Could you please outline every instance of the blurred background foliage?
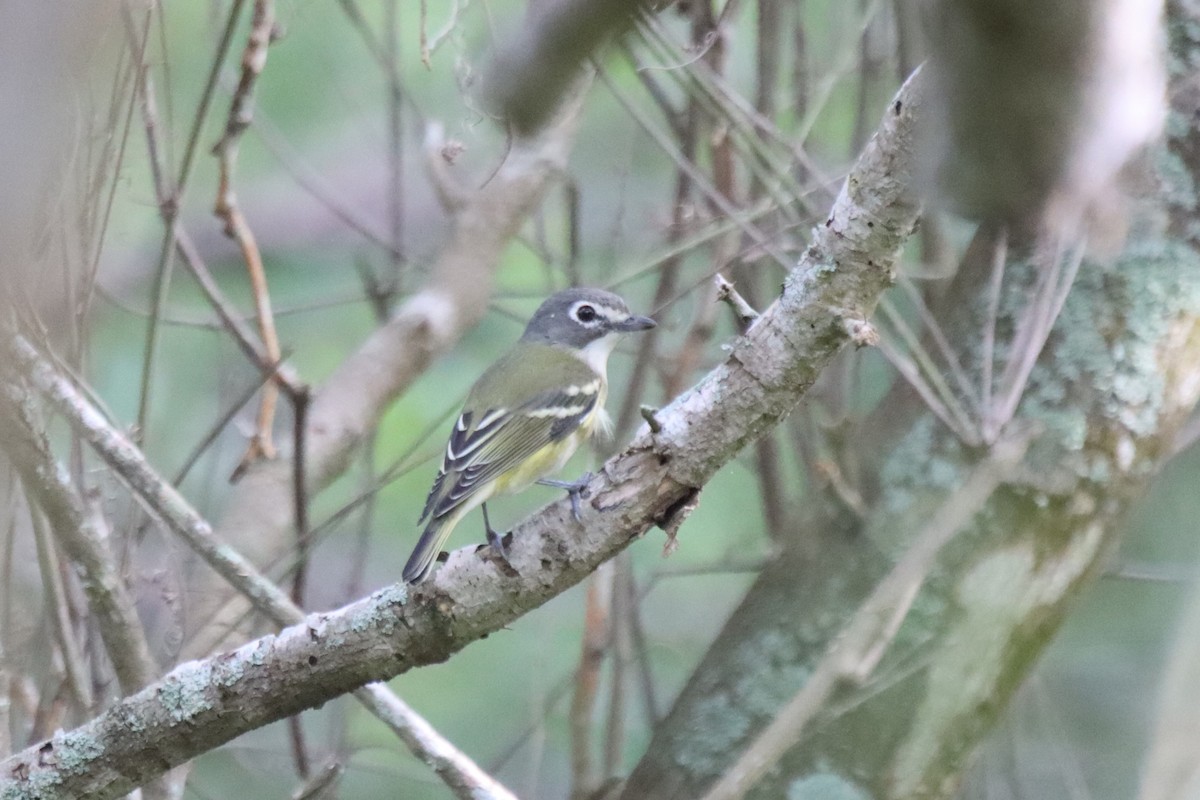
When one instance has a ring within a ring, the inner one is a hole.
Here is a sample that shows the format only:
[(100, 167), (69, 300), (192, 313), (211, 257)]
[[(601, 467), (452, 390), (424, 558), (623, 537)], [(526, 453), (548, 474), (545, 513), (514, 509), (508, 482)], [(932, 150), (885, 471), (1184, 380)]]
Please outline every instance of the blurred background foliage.
[[(420, 285), (450, 225), (423, 171), (425, 126), (437, 122), (464, 148), (452, 168), (468, 185), (483, 183), (506, 154), (506, 132), (483, 112), (476, 90), (495, 50), (521, 24), (526, 3), (513, 0), (437, 2), (284, 0), (276, 6), (279, 32), (258, 86), (254, 121), (241, 147), (237, 194), (264, 256), (283, 349), (300, 376), (317, 386), (379, 322), (369, 285), (388, 288), (387, 306)], [(565, 177), (577, 195), (556, 187), (502, 259), (492, 312), (450, 355), (437, 361), (385, 416), (372, 443), (345, 476), (313, 500), (312, 519), (319, 536), (306, 603), (331, 608), (395, 580), (416, 537), (415, 525), (450, 420), (471, 382), (520, 332), (523, 321), (545, 294), (574, 282), (614, 288), (661, 322), (663, 358), (677, 351), (708, 303), (717, 260), (723, 215), (693, 195), (684, 239), (676, 289), (664, 304), (652, 305), (670, 238), (676, 170), (672, 160), (613, 94), (609, 82), (662, 131), (670, 125), (647, 92), (647, 77), (682, 109), (712, 40), (693, 45), (682, 2), (605, 49)], [(1193, 448), (1174, 461), (1128, 520), (1128, 534), (1109, 574), (1090, 589), (983, 753), (965, 791), (971, 797), (1122, 799), (1133, 795), (1179, 606), (1196, 572), (1200, 458)], [(416, 670), (393, 681), (393, 688), (450, 739), (522, 797), (563, 797), (570, 783), (568, 707), (579, 656), (586, 587), (579, 587), (439, 666)], [(779, 133), (811, 161), (811, 170), (780, 147), (773, 148), (816, 208), (763, 217), (795, 256), (918, 51), (903, 3), (797, 0), (782, 6), (778, 77), (768, 89)], [(621, 771), (634, 765), (650, 739), (641, 668), (662, 714), (750, 582), (754, 565), (771, 556), (755, 455), (748, 451), (710, 484), (669, 560), (655, 531), (631, 549), (645, 647), (641, 664), (623, 663)], [(116, 420), (135, 421), (151, 280), (162, 228), (136, 114), (118, 178), (92, 307), (86, 378)], [(177, 266), (171, 288), (144, 447), (161, 472), (171, 476), (257, 374), (232, 343), (192, 280)], [(156, 7), (147, 52), (170, 173), (176, 171), (228, 6), (214, 0)], [(340, 798), (443, 798), (448, 791), (363, 709), (342, 699), (304, 716), (312, 756), (348, 758)], [(188, 797), (286, 797), (296, 783), (286, 727), (276, 724), (199, 759)], [(215, 161), (205, 152), (217, 138), (237, 73), (228, 59), (180, 215), (228, 296), (249, 315), (252, 303), (238, 252), (209, 211), (216, 189)], [(202, 511), (217, 517), (254, 416), (250, 403), (191, 470), (182, 488)], [(759, 4), (729, 2), (722, 18), (725, 85), (752, 102), (760, 69)], [(787, 523), (798, 520), (808, 482), (793, 438), (824, 414), (820, 392), (796, 414), (806, 419), (776, 433)], [(869, 406), (895, 377), (875, 352), (863, 350), (837, 367), (854, 374), (852, 405)], [(91, 95), (103, 99), (127, 54), (120, 25), (99, 32), (112, 46), (96, 56)], [(492, 519), (507, 527), (556, 493), (538, 488), (494, 503)], [(736, 328), (722, 307), (688, 384), (719, 359)], [(939, 274), (938, 243), (928, 236), (908, 249), (905, 273), (920, 281)], [(739, 277), (769, 299), (785, 273), (766, 259), (748, 259)], [(632, 365), (631, 349), (613, 357), (610, 411), (620, 408)], [(117, 486), (101, 483), (117, 531), (139, 519)], [(592, 724), (604, 731), (614, 685), (606, 677)], [(752, 177), (739, 150), (734, 182), (746, 207)], [(453, 547), (483, 539), (474, 517), (456, 531)], [(396, 107), (385, 68), (390, 40), (402, 96)], [(961, 242), (967, 231), (943, 217), (938, 238)], [(43, 610), (9, 597), (8, 613), (36, 618)], [(664, 401), (654, 369), (640, 401)], [(572, 477), (598, 462), (586, 452), (564, 471)], [(698, 165), (712, 174), (712, 139), (699, 149)], [(138, 576), (151, 595), (165, 578), (148, 572)], [(710, 138), (725, 134), (718, 119), (707, 129)], [(233, 41), (245, 42), (245, 20)]]

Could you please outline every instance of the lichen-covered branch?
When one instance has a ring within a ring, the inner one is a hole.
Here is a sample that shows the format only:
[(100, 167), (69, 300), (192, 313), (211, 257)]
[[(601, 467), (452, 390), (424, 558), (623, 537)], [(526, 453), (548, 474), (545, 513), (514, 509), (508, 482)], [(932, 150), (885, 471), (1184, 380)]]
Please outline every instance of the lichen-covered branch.
[(787, 282), (783, 295), (734, 346), (729, 359), (691, 390), (656, 415), (662, 426), (656, 434), (644, 428), (627, 450), (608, 462), (592, 484), (591, 501), (580, 522), (573, 521), (568, 502), (554, 503), (517, 529), (508, 557), (517, 574), (499, 569), (488, 551), (458, 550), (428, 583), (413, 591), (396, 585), (333, 613), (310, 615), (303, 623), (250, 643), (235, 651), (188, 663), (75, 731), (62, 734), (0, 763), (0, 795), (16, 798), (115, 797), (169, 767), (255, 728), (313, 706), (372, 681), (389, 678), (415, 666), (439, 662), (476, 639), (498, 629), (576, 583), (654, 524), (668, 526), (718, 469), (790, 411), (821, 370), (850, 339), (846, 320), (866, 317), (891, 279), (899, 248), (914, 225), (918, 208), (910, 190), (913, 165), (913, 125), (920, 102), (919, 80), (909, 80), (887, 113), (881, 129), (853, 170), (830, 215)]
[[(18, 417), (24, 401), (20, 384), (28, 380), (160, 519), (230, 585), (272, 621), (281, 626), (300, 623), (305, 616), (285, 592), (256, 570), (240, 553), (217, 539), (207, 521), (168, 483), (155, 473), (141, 452), (120, 432), (111, 427), (63, 375), (20, 335), (12, 334), (0, 352), (0, 361), (11, 364), (13, 376), (0, 390), (0, 422), (10, 413), (3, 402), (8, 395), (16, 400), (14, 426), (4, 428), (1, 439), (11, 451), (25, 480), (33, 486), (59, 531), (68, 551), (84, 571), (84, 583), (111, 651), (114, 644), (130, 648), (113, 655), (120, 675), (129, 670), (128, 659), (148, 650), (137, 617), (111, 562), (98, 564), (104, 547), (69, 501), (70, 484), (32, 434), (26, 421)], [(511, 800), (511, 794), (381, 684), (372, 684), (355, 691), (355, 696), (393, 731), (464, 800)], [(157, 672), (151, 670), (139, 684), (122, 686), (129, 693), (148, 683)], [(50, 474), (53, 482), (43, 480), (42, 473)]]
[[(835, 791), (861, 798), (950, 797), (966, 761), (1067, 613), (1081, 586), (1098, 572), (1115, 543), (1122, 512), (1145, 486), (1165, 458), (1176, 426), (1186, 418), (1200, 391), (1200, 265), (1196, 253), (1170, 243), (1143, 243), (1110, 271), (1091, 264), (1083, 273), (1055, 333), (1053, 352), (1035, 370), (1017, 419), (1044, 425), (1019, 480), (998, 490), (942, 559), (869, 685), (820, 718), (819, 733), (797, 744), (749, 797), (781, 797), (789, 786)], [(862, 523), (829, 512), (805, 524), (811, 558), (789, 551), (763, 571), (694, 674), (626, 785), (625, 798), (687, 798), (698, 797), (801, 686), (821, 653), (887, 568), (886, 555), (898, 555), (932, 509), (965, 478), (977, 458), (927, 410), (898, 396), (884, 401), (900, 433), (889, 441), (864, 436), (861, 452), (881, 451), (864, 472), (868, 485), (879, 483)], [(1006, 320), (1018, 313), (1028, 282), (1009, 292)]]
[[(1116, 262), (1086, 261), (1025, 387), (1014, 421), (1042, 429), (1016, 478), (999, 488), (940, 561), (868, 687), (841, 695), (748, 797), (951, 798), (972, 751), (983, 738), (1117, 541), (1122, 513), (1170, 455), (1175, 431), (1200, 397), (1200, 256), (1184, 224), (1164, 236), (1163, 219), (1183, 220), (1200, 163), (1186, 159), (1197, 95), (1179, 91), (1173, 136), (1154, 156), (1162, 193), (1134, 204), (1131, 239)], [(624, 788), (624, 798), (692, 798), (703, 794), (806, 681), (821, 654), (938, 504), (959, 487), (981, 455), (963, 444), (914, 393), (901, 386), (883, 399), (854, 442), (866, 505), (861, 519), (813, 501), (803, 545), (791, 547), (763, 571), (691, 678)], [(1000, 334), (1015, 330), (1039, 280), (1038, 268), (1013, 246), (998, 297), (989, 296), (989, 259), (967, 260), (932, 311), (973, 381), (990, 372), (990, 352), (979, 332), (992, 323)], [(1002, 360), (1021, 355), (1001, 338), (994, 352)], [(1200, 50), (1193, 44), (1181, 58), (1194, 64)]]

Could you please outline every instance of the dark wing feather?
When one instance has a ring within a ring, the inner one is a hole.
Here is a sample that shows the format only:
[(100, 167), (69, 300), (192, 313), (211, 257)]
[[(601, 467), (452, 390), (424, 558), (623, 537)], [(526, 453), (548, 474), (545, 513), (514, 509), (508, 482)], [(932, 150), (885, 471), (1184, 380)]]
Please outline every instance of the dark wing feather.
[[(571, 395), (560, 390), (540, 394), (518, 407), (500, 414), (491, 409), (478, 418), (485, 424), (472, 429), (471, 411), (464, 412), (454, 427), (443, 462), (427, 500), (421, 519), (429, 517), (437, 519), (448, 515), (468, 499), (476, 489), (515, 467), (549, 443), (559, 441), (575, 431), (596, 405), (596, 393)], [(567, 416), (537, 415), (538, 410), (580, 408), (578, 412)]]

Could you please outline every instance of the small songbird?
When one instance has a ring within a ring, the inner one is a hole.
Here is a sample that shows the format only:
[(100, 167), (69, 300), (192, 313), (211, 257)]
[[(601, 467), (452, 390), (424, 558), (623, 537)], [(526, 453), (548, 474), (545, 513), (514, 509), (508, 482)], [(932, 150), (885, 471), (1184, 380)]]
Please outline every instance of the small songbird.
[(502, 538), (490, 527), (485, 502), (498, 493), (515, 493), (536, 482), (565, 489), (571, 494), (573, 510), (578, 518), (579, 494), (589, 476), (578, 482), (548, 481), (543, 478), (561, 469), (582, 442), (596, 432), (607, 432), (612, 426), (604, 407), (607, 390), (607, 359), (622, 334), (655, 328), (653, 319), (632, 314), (622, 297), (600, 289), (576, 288), (560, 291), (544, 301), (530, 320), (520, 340), (476, 381), (452, 430), (441, 467), (435, 479), (419, 522), (426, 525), (402, 575), (406, 583), (417, 584), (431, 575), (437, 554), (457, 523), (474, 508), (481, 505), (488, 543), (506, 558)]

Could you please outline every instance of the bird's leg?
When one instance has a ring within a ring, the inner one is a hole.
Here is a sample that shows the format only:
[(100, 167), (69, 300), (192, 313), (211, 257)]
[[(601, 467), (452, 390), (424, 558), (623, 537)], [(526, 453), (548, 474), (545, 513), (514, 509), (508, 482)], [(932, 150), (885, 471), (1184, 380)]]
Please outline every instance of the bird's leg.
[(482, 503), (481, 505), (485, 526), (486, 535), (488, 543), (505, 563), (510, 565), (508, 559), (507, 551), (503, 541), (502, 535), (496, 532), (490, 524), (486, 508), (486, 503)]
[(588, 484), (594, 475), (590, 471), (585, 473), (575, 481), (566, 481), (550, 479), (540, 479), (535, 482), (541, 485), (562, 489), (566, 491), (570, 497), (573, 517), (577, 522), (581, 520), (580, 500), (585, 494)]

